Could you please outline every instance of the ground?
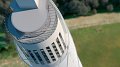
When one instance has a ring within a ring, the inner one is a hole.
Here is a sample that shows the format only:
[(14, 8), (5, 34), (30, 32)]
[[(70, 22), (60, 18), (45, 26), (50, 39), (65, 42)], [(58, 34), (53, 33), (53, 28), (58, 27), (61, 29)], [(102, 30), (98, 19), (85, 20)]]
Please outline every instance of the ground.
[[(75, 43), (77, 48), (78, 54), (80, 58), (83, 65), (83, 67), (120, 67), (120, 63), (119, 65), (120, 59), (119, 61), (120, 57), (120, 22), (119, 17), (120, 19), (120, 13), (106, 13), (104, 14), (98, 14), (91, 16), (87, 16), (75, 18), (69, 19), (66, 20), (67, 24), (69, 27)], [(0, 59), (0, 67), (27, 67), (24, 63), (19, 60), (18, 56), (12, 57), (11, 56), (8, 58)], [(8, 55), (9, 51), (5, 54), (0, 55), (0, 58), (2, 55), (4, 56)], [(90, 27), (91, 26), (93, 27)], [(13, 53), (14, 55), (14, 52)]]

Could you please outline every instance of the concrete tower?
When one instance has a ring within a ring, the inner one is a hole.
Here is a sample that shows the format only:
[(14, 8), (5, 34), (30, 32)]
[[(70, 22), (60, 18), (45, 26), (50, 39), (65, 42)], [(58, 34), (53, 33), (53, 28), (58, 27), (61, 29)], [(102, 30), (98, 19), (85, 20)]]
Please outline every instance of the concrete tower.
[(82, 67), (82, 65), (78, 57), (74, 43), (70, 33), (67, 27), (61, 14), (58, 9), (55, 5), (52, 0), (13, 0), (11, 7), (12, 8), (14, 12), (6, 19), (6, 26), (8, 30), (9, 33), (13, 36), (14, 40), (14, 42), (18, 51), (18, 53), (21, 59), (27, 64), (31, 67)]

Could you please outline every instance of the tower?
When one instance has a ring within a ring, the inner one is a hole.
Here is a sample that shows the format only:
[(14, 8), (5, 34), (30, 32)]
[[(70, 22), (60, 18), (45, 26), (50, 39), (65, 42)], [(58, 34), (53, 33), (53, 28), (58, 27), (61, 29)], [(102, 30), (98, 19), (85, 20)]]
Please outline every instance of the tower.
[(82, 65), (78, 57), (74, 43), (70, 33), (67, 27), (61, 14), (58, 9), (55, 5), (52, 0), (13, 0), (11, 7), (14, 11), (6, 20), (6, 26), (9, 32), (13, 37), (14, 38), (14, 42), (18, 51), (18, 53), (21, 59), (27, 64), (31, 67), (82, 67)]

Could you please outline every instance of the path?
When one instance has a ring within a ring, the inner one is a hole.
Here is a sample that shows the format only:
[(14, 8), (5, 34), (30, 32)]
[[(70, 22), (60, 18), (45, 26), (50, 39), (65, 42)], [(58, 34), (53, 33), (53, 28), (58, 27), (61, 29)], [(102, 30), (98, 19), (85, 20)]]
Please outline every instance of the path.
[(68, 19), (64, 21), (66, 21), (69, 28), (72, 29), (81, 28), (93, 26), (107, 24), (116, 23), (120, 23), (120, 13), (105, 13), (101, 14), (98, 14), (90, 16), (83, 16), (76, 18)]

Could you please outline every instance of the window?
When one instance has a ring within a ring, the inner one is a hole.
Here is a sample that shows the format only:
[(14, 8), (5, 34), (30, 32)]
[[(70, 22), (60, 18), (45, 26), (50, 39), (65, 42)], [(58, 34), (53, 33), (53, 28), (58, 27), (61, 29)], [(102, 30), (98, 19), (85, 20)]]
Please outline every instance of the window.
[(58, 38), (57, 37), (56, 41), (62, 53), (64, 53), (64, 51), (60, 42)]
[(35, 57), (29, 49), (28, 52), (36, 64), (39, 64)]
[(41, 52), (47, 63), (50, 63), (50, 61), (47, 56), (44, 50), (42, 49), (40, 49)]
[(22, 47), (18, 45), (21, 51), (22, 51), (26, 58), (30, 57), (29, 56), (29, 55), (26, 50)]
[(56, 46), (54, 42), (51, 44), (58, 58), (60, 57), (60, 55)]
[(52, 61), (56, 61), (56, 60), (49, 46), (45, 48), (47, 49), (47, 50), (52, 60)]
[(33, 51), (40, 62), (41, 64), (45, 64), (41, 57), (37, 51), (38, 50), (33, 50)]
[(59, 36), (63, 44), (65, 49), (66, 49), (66, 45), (61, 33), (59, 33)]

